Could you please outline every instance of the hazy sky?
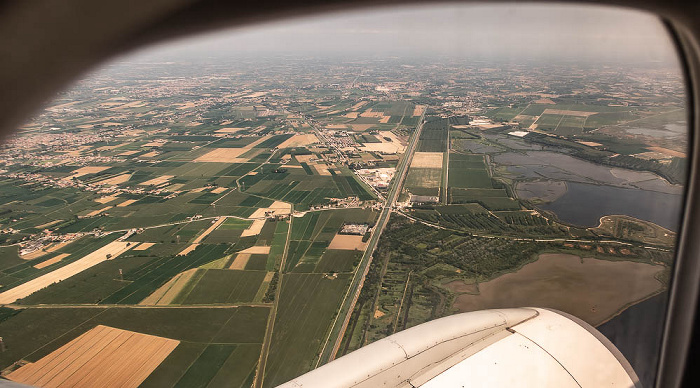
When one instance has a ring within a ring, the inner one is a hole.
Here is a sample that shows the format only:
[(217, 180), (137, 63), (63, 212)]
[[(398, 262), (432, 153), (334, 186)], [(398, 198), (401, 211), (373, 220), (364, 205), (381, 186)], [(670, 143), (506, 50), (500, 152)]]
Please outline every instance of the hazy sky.
[(297, 18), (227, 30), (175, 42), (147, 51), (148, 57), (190, 55), (205, 56), (234, 55), (238, 53), (333, 55), (341, 54), (360, 55), (399, 55), (420, 56), (436, 54), (446, 54), (481, 59), (586, 59), (650, 61), (668, 60), (675, 57), (672, 45), (661, 23), (654, 16), (626, 9), (590, 6), (556, 6), (540, 4), (524, 5), (464, 5), (446, 4), (440, 5), (369, 9), (340, 13), (330, 13), (304, 18)]

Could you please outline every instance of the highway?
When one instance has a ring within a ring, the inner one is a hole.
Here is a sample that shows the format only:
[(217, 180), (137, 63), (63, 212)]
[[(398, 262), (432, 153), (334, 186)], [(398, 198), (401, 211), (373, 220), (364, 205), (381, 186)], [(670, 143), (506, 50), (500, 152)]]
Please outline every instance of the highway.
[(411, 138), (402, 159), (397, 166), (394, 183), (391, 187), (386, 200), (373, 230), (367, 248), (364, 253), (339, 310), (329, 332), (316, 365), (317, 367), (333, 360), (340, 346), (354, 308), (361, 291), (372, 260), (372, 256), (382, 233), (389, 219), (404, 182), (423, 127), (424, 114), (423, 114), (416, 129)]

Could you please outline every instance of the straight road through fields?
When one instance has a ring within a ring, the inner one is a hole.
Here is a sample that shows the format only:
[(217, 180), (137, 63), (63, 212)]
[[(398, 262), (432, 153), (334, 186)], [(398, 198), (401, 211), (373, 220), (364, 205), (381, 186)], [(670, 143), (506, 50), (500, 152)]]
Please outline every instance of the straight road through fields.
[(372, 259), (372, 255), (376, 247), (380, 237), (389, 219), (404, 182), (423, 127), (424, 113), (420, 119), (419, 123), (399, 164), (395, 175), (396, 179), (390, 190), (373, 231), (368, 245), (353, 277), (349, 288), (333, 323), (331, 329), (322, 349), (316, 367), (333, 360), (340, 346), (351, 315), (360, 293)]

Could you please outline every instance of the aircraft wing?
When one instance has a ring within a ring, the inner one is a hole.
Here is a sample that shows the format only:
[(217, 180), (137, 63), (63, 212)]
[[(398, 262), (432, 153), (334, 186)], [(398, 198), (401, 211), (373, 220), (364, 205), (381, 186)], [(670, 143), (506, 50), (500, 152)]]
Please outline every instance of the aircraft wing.
[(280, 386), (285, 388), (302, 387), (413, 387), (439, 388), (466, 387), (613, 387), (622, 388), (641, 387), (634, 370), (614, 345), (590, 325), (572, 316), (555, 310), (539, 308), (516, 308), (479, 311), (453, 315), (416, 326), (390, 336), (348, 354)]

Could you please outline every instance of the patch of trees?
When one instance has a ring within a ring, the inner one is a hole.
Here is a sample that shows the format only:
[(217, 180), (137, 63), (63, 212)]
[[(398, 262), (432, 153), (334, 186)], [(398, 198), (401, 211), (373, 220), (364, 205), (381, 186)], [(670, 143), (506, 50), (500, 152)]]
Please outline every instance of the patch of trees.
[(270, 303), (274, 301), (277, 287), (279, 279), (279, 273), (275, 272), (271, 280), (268, 288), (262, 300), (265, 303)]

